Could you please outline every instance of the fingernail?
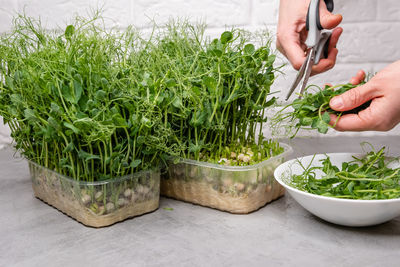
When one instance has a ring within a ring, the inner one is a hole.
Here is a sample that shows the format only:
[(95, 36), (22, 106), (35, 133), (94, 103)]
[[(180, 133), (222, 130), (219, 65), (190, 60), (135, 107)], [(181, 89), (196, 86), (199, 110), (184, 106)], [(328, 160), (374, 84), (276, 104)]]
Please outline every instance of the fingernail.
[(335, 97), (331, 99), (330, 104), (331, 108), (336, 109), (340, 109), (344, 107), (344, 106), (343, 102), (342, 97), (338, 96), (339, 97)]

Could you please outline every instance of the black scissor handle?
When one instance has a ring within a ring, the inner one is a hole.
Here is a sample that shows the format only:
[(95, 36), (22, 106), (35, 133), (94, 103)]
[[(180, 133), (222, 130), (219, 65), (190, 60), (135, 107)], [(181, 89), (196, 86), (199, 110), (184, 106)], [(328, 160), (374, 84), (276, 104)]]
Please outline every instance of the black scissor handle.
[(323, 58), (327, 58), (328, 56), (329, 50), (329, 46), (331, 37), (330, 35), (324, 46), (323, 53)]
[(327, 7), (328, 11), (332, 12), (334, 8), (334, 4), (333, 0), (324, 0), (325, 3)]
[[(320, 22), (319, 5), (320, 4), (318, 4), (315, 11), (317, 15), (316, 18), (316, 23), (319, 30), (322, 30), (323, 28)], [(324, 0), (325, 3), (329, 12), (332, 12), (334, 8), (334, 4), (333, 0)], [(306, 20), (306, 26), (307, 32), (309, 29), (309, 16), (311, 3), (308, 8), (308, 10)]]

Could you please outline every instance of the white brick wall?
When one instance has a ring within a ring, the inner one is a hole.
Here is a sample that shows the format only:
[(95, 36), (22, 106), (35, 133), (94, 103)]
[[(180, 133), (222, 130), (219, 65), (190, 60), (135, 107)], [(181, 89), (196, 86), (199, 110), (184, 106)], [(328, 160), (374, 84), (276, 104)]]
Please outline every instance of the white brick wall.
[[(88, 8), (104, 7), (106, 20), (109, 25), (123, 28), (131, 24), (141, 27), (146, 27), (149, 23), (149, 18), (153, 18), (158, 22), (163, 22), (172, 17), (180, 17), (185, 16), (194, 21), (205, 20), (211, 28), (209, 32), (213, 35), (222, 32), (226, 26), (236, 25), (255, 30), (266, 25), (275, 33), (279, 4), (279, 0), (117, 0), (111, 1), (81, 0), (0, 0), (0, 33), (10, 29), (13, 15), (24, 10), (28, 16), (40, 17), (48, 29), (65, 25), (75, 13), (85, 16), (88, 12)], [(363, 69), (368, 72), (376, 72), (392, 61), (400, 59), (400, 2), (396, 0), (335, 0), (335, 12), (340, 13), (345, 17), (341, 26), (345, 29), (338, 45), (339, 53), (338, 60), (335, 68), (329, 72), (311, 78), (310, 83), (324, 84), (328, 82), (335, 84), (345, 82), (359, 69)], [(287, 75), (279, 77), (274, 85), (274, 90), (280, 90), (285, 92), (295, 76), (295, 71), (289, 66), (285, 66), (284, 71)], [(0, 147), (10, 141), (8, 129), (0, 123)], [(329, 135), (350, 135), (359, 134), (366, 135), (387, 134), (374, 132), (358, 133), (338, 133), (334, 131), (330, 131)], [(395, 127), (389, 134), (400, 134), (400, 127)]]

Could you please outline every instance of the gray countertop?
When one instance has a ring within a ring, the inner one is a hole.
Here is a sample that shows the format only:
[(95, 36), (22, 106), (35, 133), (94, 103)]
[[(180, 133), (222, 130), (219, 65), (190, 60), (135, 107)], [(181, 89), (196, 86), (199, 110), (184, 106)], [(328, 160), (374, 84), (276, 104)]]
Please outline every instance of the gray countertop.
[[(399, 266), (400, 248), (400, 217), (378, 226), (361, 228), (351, 228), (338, 226), (325, 222), (306, 211), (287, 195), (248, 215), (235, 215), (162, 197), (159, 209), (154, 212), (118, 223), (109, 227), (98, 229), (86, 227), (39, 200), (33, 196), (27, 163), (20, 159), (13, 157), (13, 151), (9, 148), (0, 152), (0, 266)], [(326, 152), (360, 152), (359, 141), (369, 141), (377, 147), (387, 146), (392, 154), (400, 155), (399, 137), (344, 138), (330, 137), (328, 138), (297, 138), (289, 142), (296, 152), (290, 157)], [(174, 209), (166, 211), (166, 207)]]

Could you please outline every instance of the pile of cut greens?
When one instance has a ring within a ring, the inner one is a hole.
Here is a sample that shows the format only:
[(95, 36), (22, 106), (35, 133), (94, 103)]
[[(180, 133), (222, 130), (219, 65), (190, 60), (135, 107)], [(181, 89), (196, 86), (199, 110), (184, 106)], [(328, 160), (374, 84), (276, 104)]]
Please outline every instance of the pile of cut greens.
[[(287, 105), (277, 113), (273, 119), (273, 127), (277, 129), (280, 128), (285, 128), (288, 134), (293, 138), (297, 134), (300, 129), (311, 130), (319, 130), (317, 131), (324, 134), (328, 131), (329, 127), (334, 127), (329, 124), (330, 120), (329, 114), (333, 114), (337, 115), (337, 119), (338, 121), (343, 114), (356, 113), (368, 107), (370, 103), (368, 102), (361, 106), (349, 111), (341, 112), (336, 111), (330, 108), (329, 103), (332, 98), (360, 85), (364, 84), (364, 82), (357, 85), (350, 84), (331, 86), (327, 86), (323, 89), (315, 85), (310, 85), (306, 90), (302, 97), (295, 100), (291, 103)], [(317, 88), (318, 92), (316, 93), (311, 93), (309, 89)]]
[[(328, 156), (321, 160), (322, 167), (303, 166), (304, 172), (300, 175), (293, 175), (288, 182), (291, 186), (297, 189), (314, 194), (323, 196), (348, 199), (372, 200), (379, 199), (387, 199), (400, 198), (400, 168), (389, 168), (390, 160), (385, 155), (385, 146), (378, 151), (369, 151), (365, 156), (358, 158), (353, 156), (354, 160), (350, 162), (343, 162), (341, 168), (334, 166)], [(315, 171), (322, 171), (322, 176), (318, 179)]]
[[(200, 160), (200, 155), (209, 155), (211, 161), (223, 155), (226, 146), (238, 149), (259, 144), (265, 152), (260, 161), (283, 151), (275, 141), (263, 143), (262, 126), (266, 121), (265, 109), (275, 103), (275, 98), (270, 97), (270, 87), (274, 80), (277, 69), (273, 65), (276, 56), (270, 48), (271, 41), (266, 33), (254, 35), (239, 29), (224, 32), (218, 39), (210, 40), (204, 34), (205, 26), (200, 24), (193, 25), (185, 21), (174, 22), (154, 28), (150, 38), (145, 39), (132, 28), (122, 31), (106, 30), (98, 12), (90, 21), (79, 17), (62, 31), (45, 31), (39, 21), (20, 15), (15, 19), (13, 30), (0, 38), (0, 114), (11, 129), (16, 148), (27, 158), (43, 166), (81, 181), (96, 181), (120, 176), (156, 166), (169, 155)], [(251, 42), (261, 43), (258, 49)]]

